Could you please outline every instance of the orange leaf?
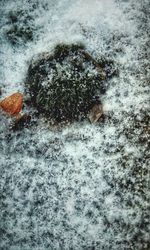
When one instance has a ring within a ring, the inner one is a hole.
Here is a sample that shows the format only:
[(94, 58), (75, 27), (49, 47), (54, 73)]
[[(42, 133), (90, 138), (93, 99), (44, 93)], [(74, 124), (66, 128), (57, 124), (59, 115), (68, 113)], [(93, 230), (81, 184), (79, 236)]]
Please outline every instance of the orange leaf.
[(7, 97), (0, 102), (0, 105), (1, 109), (7, 113), (12, 116), (15, 116), (21, 111), (23, 102), (23, 95), (21, 93), (17, 92), (18, 93), (15, 93)]

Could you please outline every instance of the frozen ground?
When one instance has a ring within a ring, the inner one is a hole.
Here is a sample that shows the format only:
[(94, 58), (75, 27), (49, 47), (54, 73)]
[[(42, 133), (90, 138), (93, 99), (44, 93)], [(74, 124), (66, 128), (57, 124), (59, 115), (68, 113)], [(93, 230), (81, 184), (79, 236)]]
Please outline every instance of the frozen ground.
[[(0, 49), (0, 69), (1, 73), (0, 82), (2, 97), (17, 91), (24, 92), (24, 80), (30, 59), (39, 53), (52, 50), (55, 44), (59, 42), (75, 42), (80, 41), (85, 43), (89, 52), (96, 57), (101, 55), (113, 59), (119, 70), (119, 76), (109, 80), (109, 88), (102, 100), (106, 117), (105, 121), (96, 125), (91, 125), (87, 122), (73, 124), (63, 129), (52, 131), (41, 119), (36, 126), (14, 133), (10, 132), (9, 127), (10, 120), (0, 115), (0, 181), (1, 187), (0, 240), (0, 248), (12, 250), (43, 250), (47, 249), (68, 250), (146, 250), (150, 249), (149, 227), (148, 180), (148, 99), (149, 56), (148, 52), (149, 34), (149, 15), (150, 5), (148, 0), (75, 0), (44, 0), (40, 1), (14, 0), (1, 0), (0, 14), (1, 18), (0, 29), (1, 44)], [(28, 21), (33, 30), (33, 40), (26, 43), (21, 40), (13, 46), (5, 35), (12, 25), (8, 19), (8, 13), (12, 10), (23, 10), (20, 20), (26, 19), (27, 13), (31, 17)]]

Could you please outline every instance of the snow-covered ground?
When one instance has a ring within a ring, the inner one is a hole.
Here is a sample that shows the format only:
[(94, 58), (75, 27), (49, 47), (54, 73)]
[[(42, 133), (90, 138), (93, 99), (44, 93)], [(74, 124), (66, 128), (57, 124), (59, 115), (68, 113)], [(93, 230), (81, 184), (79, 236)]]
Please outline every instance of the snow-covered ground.
[[(24, 93), (24, 83), (30, 59), (40, 53), (53, 50), (54, 46), (59, 43), (81, 42), (85, 43), (88, 51), (95, 57), (102, 56), (114, 60), (120, 75), (109, 80), (109, 88), (102, 100), (106, 117), (104, 122), (92, 125), (86, 121), (82, 123), (76, 123), (58, 130), (52, 130), (40, 119), (37, 125), (14, 133), (9, 130), (10, 119), (0, 114), (0, 178), (1, 192), (0, 215), (0, 249), (21, 250), (43, 250), (47, 249), (70, 250), (141, 250), (150, 249), (148, 203), (148, 95), (149, 59), (148, 50), (150, 5), (148, 0), (58, 0), (1, 0), (0, 13), (1, 18), (0, 29), (0, 85), (2, 94), (1, 98), (18, 91)], [(20, 26), (27, 13), (30, 17), (29, 24), (33, 29), (33, 40), (26, 43), (20, 40), (18, 44), (12, 45), (5, 34), (13, 24), (7, 19), (11, 10), (24, 10), (20, 18)]]

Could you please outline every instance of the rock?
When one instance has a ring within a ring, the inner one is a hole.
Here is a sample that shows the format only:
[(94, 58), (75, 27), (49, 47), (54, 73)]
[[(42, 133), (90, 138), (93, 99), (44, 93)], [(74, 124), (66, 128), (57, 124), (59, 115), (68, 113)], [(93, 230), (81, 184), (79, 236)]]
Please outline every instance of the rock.
[(61, 44), (56, 46), (53, 54), (49, 54), (49, 53), (41, 55), (38, 60), (32, 60), (29, 66), (25, 83), (26, 90), (30, 95), (30, 99), (31, 103), (39, 112), (45, 116), (58, 122), (67, 121), (80, 120), (86, 117), (91, 107), (92, 101), (93, 96), (97, 95), (100, 96), (105, 93), (105, 86), (104, 81), (106, 78), (106, 74), (103, 68), (96, 61), (92, 56), (88, 54), (83, 45), (79, 44), (75, 44), (67, 45)]
[(102, 104), (95, 104), (90, 111), (89, 115), (88, 116), (89, 119), (91, 123), (96, 123), (100, 118), (103, 114)]
[(23, 100), (23, 96), (22, 94), (17, 92), (18, 93), (15, 93), (7, 97), (1, 101), (0, 102), (0, 108), (5, 112), (11, 116), (15, 116), (18, 115), (22, 108)]

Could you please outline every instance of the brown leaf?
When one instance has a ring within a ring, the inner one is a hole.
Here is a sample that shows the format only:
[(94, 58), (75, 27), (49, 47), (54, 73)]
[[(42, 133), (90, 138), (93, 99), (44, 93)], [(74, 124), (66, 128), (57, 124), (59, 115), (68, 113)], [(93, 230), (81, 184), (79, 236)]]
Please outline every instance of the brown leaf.
[(15, 93), (7, 97), (1, 101), (0, 102), (0, 106), (2, 110), (12, 116), (16, 116), (21, 111), (23, 102), (23, 95), (21, 93), (17, 92), (18, 93)]
[(102, 105), (100, 104), (95, 104), (90, 111), (89, 115), (88, 116), (89, 119), (91, 123), (96, 123), (102, 115), (103, 113)]

